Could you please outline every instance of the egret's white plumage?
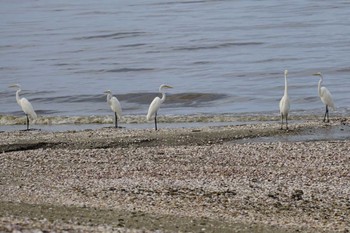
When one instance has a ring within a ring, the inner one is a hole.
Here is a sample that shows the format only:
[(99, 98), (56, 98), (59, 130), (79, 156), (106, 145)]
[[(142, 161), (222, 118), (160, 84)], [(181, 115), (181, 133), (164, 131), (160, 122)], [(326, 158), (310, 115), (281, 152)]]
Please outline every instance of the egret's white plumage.
[(115, 127), (118, 128), (118, 119), (121, 119), (122, 115), (122, 110), (121, 105), (117, 98), (114, 96), (112, 96), (112, 92), (110, 90), (106, 90), (108, 91), (103, 92), (107, 94), (107, 102), (109, 105), (111, 109), (114, 113), (115, 117)]
[(161, 105), (165, 100), (166, 99), (166, 95), (165, 90), (169, 88), (173, 88), (171, 86), (164, 84), (163, 84), (159, 87), (159, 91), (162, 95), (162, 98), (156, 97), (154, 99), (151, 103), (148, 110), (147, 117), (146, 117), (148, 121), (154, 116), (155, 126), (155, 130), (157, 130), (157, 113)]
[(334, 111), (335, 109), (335, 107), (332, 96), (330, 92), (326, 87), (322, 86), (321, 86), (323, 82), (323, 76), (321, 72), (319, 72), (312, 75), (317, 76), (321, 77), (320, 78), (318, 85), (318, 93), (321, 100), (326, 107), (326, 110), (323, 121), (326, 122), (326, 116), (327, 118), (327, 122), (329, 122), (329, 112), (328, 107), (331, 107)]
[(25, 114), (27, 119), (26, 120), (27, 130), (29, 130), (29, 116), (31, 119), (35, 119), (37, 118), (37, 114), (36, 114), (32, 105), (26, 98), (21, 98), (20, 99), (19, 94), (21, 91), (21, 86), (18, 84), (14, 84), (8, 87), (12, 87), (17, 88), (16, 95), (16, 100), (18, 104), (22, 109), (22, 110)]
[(279, 105), (281, 117), (281, 129), (283, 129), (283, 119), (285, 118), (286, 125), (286, 129), (288, 129), (288, 115), (290, 107), (290, 102), (288, 94), (288, 87), (287, 78), (288, 70), (285, 70), (284, 74), (285, 78), (285, 87), (284, 94), (280, 101)]

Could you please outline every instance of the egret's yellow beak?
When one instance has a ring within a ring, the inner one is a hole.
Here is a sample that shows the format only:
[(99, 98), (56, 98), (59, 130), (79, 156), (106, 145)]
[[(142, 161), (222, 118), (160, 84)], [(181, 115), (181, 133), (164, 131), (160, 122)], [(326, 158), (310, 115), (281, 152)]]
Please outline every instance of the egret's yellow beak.
[(7, 87), (11, 88), (18, 88), (20, 86), (17, 84), (13, 84)]
[(174, 88), (172, 86), (166, 85), (162, 87), (166, 88)]

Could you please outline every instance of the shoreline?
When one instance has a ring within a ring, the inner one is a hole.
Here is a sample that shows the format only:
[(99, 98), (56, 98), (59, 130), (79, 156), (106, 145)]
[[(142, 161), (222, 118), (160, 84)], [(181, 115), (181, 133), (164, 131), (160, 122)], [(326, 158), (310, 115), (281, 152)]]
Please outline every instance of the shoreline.
[[(0, 203), (5, 207), (0, 212), (0, 230), (10, 232), (16, 227), (23, 229), (45, 229), (61, 231), (60, 225), (77, 232), (153, 232), (157, 230), (169, 232), (187, 231), (220, 232), (345, 232), (350, 230), (350, 199), (350, 173), (350, 128), (347, 119), (326, 124), (317, 121), (310, 121), (290, 124), (290, 131), (279, 130), (280, 124), (263, 122), (252, 124), (187, 128), (161, 128), (158, 132), (151, 129), (121, 129), (105, 128), (93, 130), (57, 132), (28, 131), (2, 132), (0, 146), (0, 170), (1, 180)], [(308, 141), (308, 135), (316, 136)]]
[[(201, 127), (227, 125), (264, 123), (280, 123), (280, 115), (275, 112), (266, 112), (264, 113), (229, 113), (215, 114), (201, 113), (189, 115), (159, 115), (157, 118), (158, 123), (164, 127), (161, 128)], [(93, 127), (90, 129), (96, 129), (104, 127), (114, 126), (114, 119), (112, 115), (99, 115), (65, 116), (39, 115), (37, 119), (30, 122), (34, 127), (39, 129), (43, 128), (50, 132), (50, 128), (59, 127), (63, 126), (70, 130), (69, 127), (82, 126), (86, 126), (86, 128), (80, 128), (80, 130), (88, 129), (89, 125)], [(153, 128), (154, 126), (153, 120), (149, 121), (146, 120), (145, 115), (124, 115), (118, 122), (122, 127), (130, 129), (142, 129)], [(11, 128), (20, 129), (26, 125), (25, 116), (21, 115), (0, 115), (0, 127), (13, 131)], [(322, 121), (323, 112), (309, 114), (296, 112), (287, 119), (290, 121), (296, 123), (312, 121)], [(349, 117), (344, 113), (332, 114), (331, 120), (334, 122), (345, 120)]]

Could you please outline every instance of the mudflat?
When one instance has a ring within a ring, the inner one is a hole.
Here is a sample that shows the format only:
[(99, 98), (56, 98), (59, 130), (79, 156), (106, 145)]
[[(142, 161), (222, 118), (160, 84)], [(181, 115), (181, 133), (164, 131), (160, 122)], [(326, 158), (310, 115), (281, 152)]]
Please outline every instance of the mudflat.
[(150, 130), (137, 130), (106, 128), (95, 130), (57, 132), (21, 131), (0, 133), (0, 231), (9, 232), (16, 230), (22, 232), (54, 231), (60, 232), (258, 232), (350, 232), (350, 128), (347, 119), (337, 119), (330, 124), (314, 121), (301, 122), (290, 125), (290, 130), (280, 130), (278, 124), (261, 123), (232, 126)]

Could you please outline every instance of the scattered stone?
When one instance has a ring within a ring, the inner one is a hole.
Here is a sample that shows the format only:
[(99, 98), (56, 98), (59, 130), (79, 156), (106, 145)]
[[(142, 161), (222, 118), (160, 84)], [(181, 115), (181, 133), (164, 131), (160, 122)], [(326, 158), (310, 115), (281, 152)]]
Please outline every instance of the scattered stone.
[[(175, 223), (173, 229), (184, 232), (188, 231), (199, 232), (204, 227), (206, 232), (215, 232), (212, 227), (225, 226), (238, 223), (250, 226), (257, 225), (262, 228), (274, 226), (273, 232), (346, 232), (350, 225), (348, 217), (350, 214), (349, 188), (350, 178), (347, 173), (350, 169), (350, 143), (349, 139), (326, 141), (264, 141), (256, 136), (287, 136), (286, 132), (278, 130), (279, 124), (262, 124), (224, 127), (201, 128), (196, 131), (192, 129), (162, 129), (157, 132), (153, 130), (123, 130), (103, 129), (91, 131), (57, 132), (5, 132), (1, 134), (0, 149), (0, 175), (1, 179), (0, 200), (0, 226), (7, 226), (6, 219), (15, 225), (17, 221), (31, 229), (49, 230), (61, 232), (65, 229), (70, 232), (108, 232), (113, 227), (118, 227), (116, 232), (148, 232), (151, 227), (145, 229), (141, 227), (154, 221), (164, 231), (170, 227), (171, 221), (164, 221), (165, 216), (172, 216), (172, 221), (182, 216), (184, 220)], [(22, 217), (21, 212), (12, 208), (4, 209), (4, 203), (31, 203), (37, 206), (44, 206), (48, 204), (59, 207), (74, 207), (89, 213), (90, 223), (78, 213), (65, 212), (60, 219), (57, 212), (49, 211), (53, 215), (45, 216), (47, 221), (39, 222), (44, 216), (31, 210), (27, 216)], [(319, 122), (298, 123), (288, 134), (289, 137), (309, 131), (314, 132), (325, 126)], [(118, 216), (113, 223), (107, 221), (115, 210), (136, 212), (129, 219), (127, 215)], [(202, 220), (194, 221), (194, 224), (188, 224), (189, 219), (199, 219), (218, 222), (194, 229)], [(155, 220), (143, 222), (147, 215), (158, 216)], [(103, 218), (95, 216), (106, 209), (108, 213)], [(23, 230), (19, 227), (6, 231)], [(305, 198), (305, 193), (310, 194), (310, 198)], [(143, 229), (138, 231), (132, 228)]]
[(302, 200), (304, 198), (302, 197), (304, 193), (303, 190), (297, 189), (298, 190), (294, 190), (291, 196), (292, 199), (296, 201)]

